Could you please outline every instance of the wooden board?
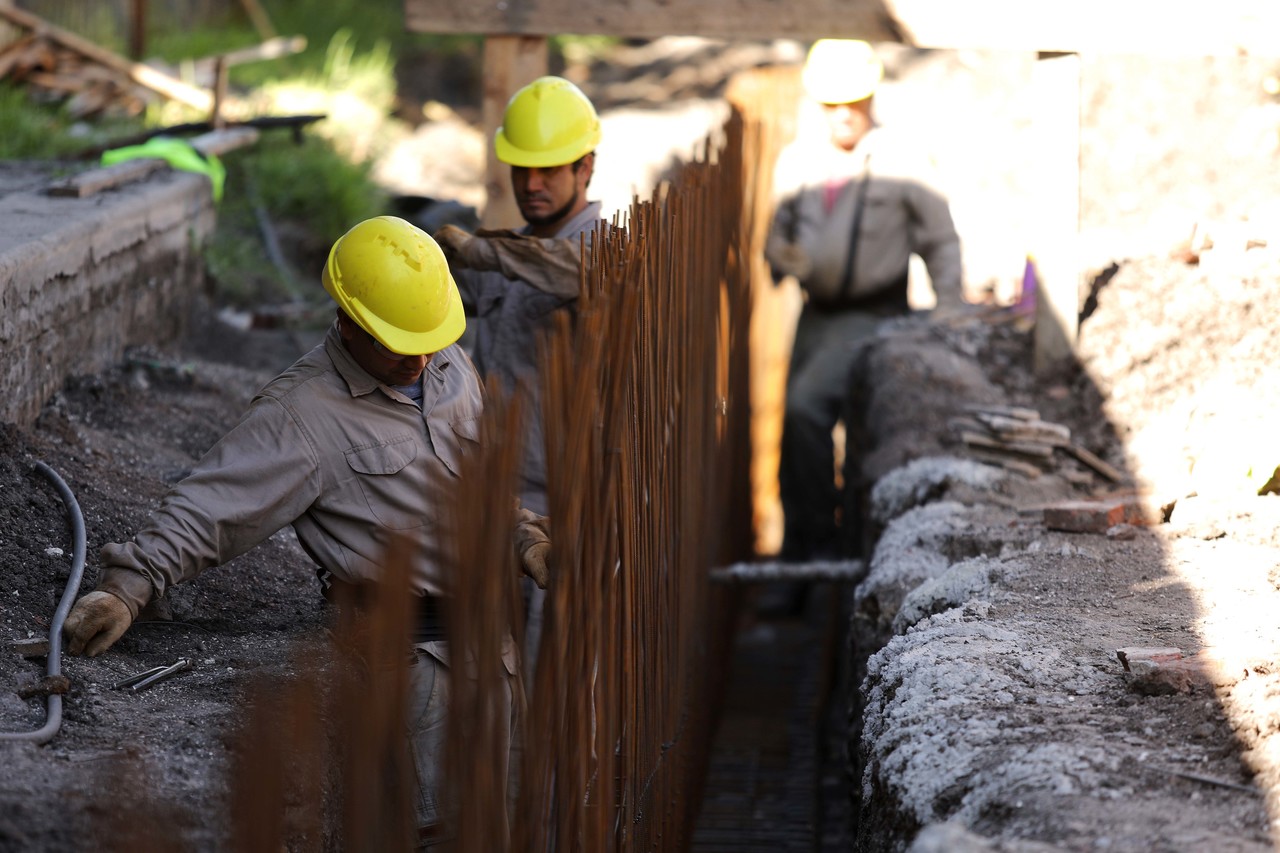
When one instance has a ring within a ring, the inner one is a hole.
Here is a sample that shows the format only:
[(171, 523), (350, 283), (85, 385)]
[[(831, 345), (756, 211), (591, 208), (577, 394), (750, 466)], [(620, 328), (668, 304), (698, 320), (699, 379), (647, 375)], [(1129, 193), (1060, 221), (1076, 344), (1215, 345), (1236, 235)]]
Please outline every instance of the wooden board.
[(29, 30), (123, 74), (133, 81), (166, 97), (186, 104), (206, 114), (212, 107), (213, 99), (210, 93), (187, 84), (140, 63), (133, 62), (67, 30), (57, 27), (26, 11), (0, 5), (0, 16), (12, 23)]
[[(165, 160), (146, 158), (126, 161), (109, 166), (89, 170), (50, 185), (46, 190), (51, 196), (84, 198), (102, 191), (140, 180), (169, 165)], [(210, 132), (196, 137), (190, 140), (192, 146), (205, 155), (223, 155), (231, 151), (254, 144), (259, 138), (259, 131), (253, 128), (230, 128)]]
[(802, 37), (816, 33), (855, 36), (880, 41), (900, 41), (882, 0), (813, 0), (807, 3), (788, 0), (599, 0), (585, 3), (566, 0), (496, 0), (484, 3), (461, 3), (442, 0), (405, 0), (406, 25), (412, 31), (433, 33), (516, 34), (525, 35), (596, 34), (648, 38), (677, 34), (746, 39)]
[(1224, 0), (1210, 5), (1190, 0), (882, 0), (595, 0), (497, 0), (485, 3), (459, 3), (442, 0), (404, 0), (407, 28), (416, 32), (528, 35), (591, 34), (647, 38), (679, 34), (731, 39), (749, 39), (841, 37), (910, 44), (920, 47), (1067, 52), (1107, 52), (1183, 55), (1235, 55), (1280, 56), (1280, 4), (1266, 0)]

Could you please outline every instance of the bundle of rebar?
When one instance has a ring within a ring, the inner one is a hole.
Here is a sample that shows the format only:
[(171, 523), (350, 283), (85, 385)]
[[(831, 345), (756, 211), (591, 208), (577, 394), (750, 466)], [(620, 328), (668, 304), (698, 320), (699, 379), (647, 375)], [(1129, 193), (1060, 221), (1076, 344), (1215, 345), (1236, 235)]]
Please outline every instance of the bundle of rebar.
[[(503, 647), (524, 637), (518, 561), (511, 536), (524, 429), (520, 398), (508, 399), (494, 383), (488, 387), (479, 453), (469, 453), (438, 531), (448, 564), (449, 703), (442, 832), (456, 852), (684, 850), (693, 831), (734, 624), (738, 585), (710, 584), (713, 568), (745, 560), (752, 552), (749, 371), (751, 208), (744, 197), (744, 121), (735, 111), (714, 151), (711, 142), (649, 201), (634, 200), (627, 219), (598, 227), (586, 248), (577, 309), (558, 317), (541, 353), (552, 550), (545, 621), (534, 680), (513, 691), (522, 719), (521, 751), (506, 785)], [(341, 605), (334, 635), (298, 646), (291, 680), (252, 687), (249, 718), (238, 736), (231, 787), (233, 847), (245, 851), (291, 849), (408, 850), (421, 843), (414, 821), (412, 765), (405, 736), (412, 592), (407, 554), (393, 546), (380, 583)]]
[(544, 390), (553, 550), (550, 608), (530, 700), (530, 731), (539, 735), (528, 740), (514, 849), (591, 850), (681, 849), (696, 811), (721, 663), (710, 655), (723, 651), (731, 617), (726, 596), (715, 607), (708, 583), (709, 569), (750, 547), (748, 401), (744, 390), (749, 306), (747, 282), (737, 258), (741, 206), (741, 124), (732, 120), (716, 163), (705, 153), (651, 201), (633, 204), (626, 227), (601, 228), (592, 238), (576, 319), (562, 318), (545, 351)]

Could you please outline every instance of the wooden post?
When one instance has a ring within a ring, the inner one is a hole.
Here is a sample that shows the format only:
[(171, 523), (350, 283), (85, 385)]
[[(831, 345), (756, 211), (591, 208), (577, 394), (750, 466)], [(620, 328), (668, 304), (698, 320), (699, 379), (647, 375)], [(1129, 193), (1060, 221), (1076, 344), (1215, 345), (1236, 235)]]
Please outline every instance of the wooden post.
[(542, 37), (510, 36), (490, 36), (485, 39), (483, 58), (483, 108), (482, 117), (486, 148), (486, 205), (481, 217), (483, 226), (489, 228), (518, 226), (522, 221), (511, 191), (509, 167), (496, 159), (493, 148), (494, 133), (501, 124), (504, 110), (512, 94), (521, 87), (548, 73), (547, 40)]
[(136, 61), (140, 61), (144, 58), (146, 47), (146, 37), (148, 10), (147, 0), (132, 0), (130, 28), (130, 57)]
[(228, 80), (228, 64), (224, 56), (219, 56), (215, 59), (214, 76), (213, 103), (211, 112), (210, 123), (214, 130), (219, 130), (225, 126), (225, 120), (221, 112), (226, 104)]
[(1080, 164), (1080, 60), (1077, 54), (1039, 54), (1033, 76), (1037, 153), (1035, 211), (1036, 232), (1034, 253), (1038, 275), (1034, 353), (1035, 372), (1043, 374), (1073, 355), (1078, 333), (1080, 269), (1078, 259)]

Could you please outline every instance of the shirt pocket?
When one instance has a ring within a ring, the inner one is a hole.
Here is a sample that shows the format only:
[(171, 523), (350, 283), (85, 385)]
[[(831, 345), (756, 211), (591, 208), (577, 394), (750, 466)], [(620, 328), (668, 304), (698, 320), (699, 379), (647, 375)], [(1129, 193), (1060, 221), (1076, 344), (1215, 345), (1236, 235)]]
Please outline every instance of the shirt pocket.
[(456, 476), (460, 476), (463, 462), (466, 458), (474, 456), (480, 449), (479, 428), (479, 419), (473, 417), (454, 420), (449, 422), (447, 430), (441, 429), (439, 424), (432, 424), (430, 432), (438, 455), (448, 470)]
[(425, 489), (410, 464), (417, 458), (418, 450), (417, 444), (411, 436), (402, 436), (375, 445), (355, 447), (345, 452), (348, 465), (355, 474), (355, 479), (374, 518), (382, 526), (393, 529), (411, 529), (424, 526), (429, 519)]

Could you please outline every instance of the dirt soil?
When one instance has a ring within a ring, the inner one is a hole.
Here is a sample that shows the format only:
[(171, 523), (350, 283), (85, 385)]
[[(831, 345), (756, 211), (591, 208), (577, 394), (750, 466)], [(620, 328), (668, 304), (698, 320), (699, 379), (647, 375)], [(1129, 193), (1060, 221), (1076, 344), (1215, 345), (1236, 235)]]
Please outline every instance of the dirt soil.
[[(1011, 403), (1032, 406), (1155, 493), (1179, 499), (1172, 521), (1126, 539), (1023, 531), (1014, 505), (1003, 537), (1022, 548), (1038, 541), (1038, 558), (1019, 557), (1001, 604), (1022, 627), (1025, 651), (1058, 644), (1064, 634), (1087, 636), (1074, 667), (1080, 693), (1039, 709), (1046, 732), (1070, 730), (1096, 751), (1132, 749), (1106, 773), (1083, 767), (1075, 779), (1035, 781), (1036, 799), (998, 802), (956, 827), (931, 829), (936, 850), (979, 849), (1265, 850), (1280, 836), (1280, 661), (1280, 498), (1249, 496), (1250, 474), (1280, 457), (1240, 469), (1241, 457), (1275, 455), (1274, 411), (1280, 386), (1269, 330), (1280, 309), (1279, 230), (1270, 231), (1270, 249), (1247, 247), (1241, 219), (1278, 190), (1275, 106), (1261, 89), (1266, 65), (1248, 59), (1135, 68), (1136, 60), (1094, 65), (1086, 90), (1084, 225), (1098, 273), (1114, 262), (1082, 325), (1080, 366), (1046, 379), (1030, 373), (1030, 332), (1013, 324), (980, 324), (934, 337), (978, 365)], [(157, 830), (186, 849), (215, 850), (226, 844), (227, 772), (247, 690), (256, 678), (285, 679), (296, 644), (321, 629), (328, 617), (309, 563), (287, 530), (247, 555), (173, 591), (167, 612), (137, 625), (105, 657), (63, 659), (69, 682), (61, 730), (49, 745), (0, 744), (0, 851), (65, 851)], [(134, 352), (128, 361), (101, 375), (70, 378), (30, 430), (0, 425), (0, 729), (36, 730), (44, 721), (43, 702), (18, 694), (42, 679), (45, 662), (9, 649), (7, 644), (45, 636), (72, 564), (67, 509), (34, 464), (42, 460), (66, 480), (84, 513), (89, 561), (82, 589), (93, 587), (97, 549), (136, 531), (163, 494), (236, 419), (258, 387), (319, 339), (320, 332), (236, 331), (206, 313), (179, 349)], [(993, 135), (1024, 105), (1015, 93), (999, 98), (1020, 58), (902, 52), (889, 78), (911, 99), (942, 89), (938, 115), (954, 119), (956, 98), (976, 93), (995, 106), (974, 120)], [(1183, 692), (1149, 696), (1131, 687), (1097, 651), (1129, 645), (1208, 649), (1233, 666)], [(1027, 199), (1006, 171), (962, 169), (972, 134), (942, 154), (957, 176), (957, 216), (973, 246), (988, 249)], [(189, 657), (193, 668), (141, 694), (111, 687), (126, 675)], [(1197, 266), (1168, 256), (1196, 222), (1213, 224), (1218, 240)], [(979, 281), (1020, 275), (1020, 244), (976, 255)], [(966, 710), (967, 718), (999, 721), (1008, 703), (995, 694), (986, 708)], [(1000, 191), (1002, 213), (983, 231), (980, 197)], [(145, 799), (156, 823), (122, 818)], [(1033, 751), (1037, 737), (1022, 731), (1009, 748)], [(1048, 493), (1081, 496), (1087, 492), (1058, 483)], [(1161, 230), (1171, 206), (1190, 212)], [(929, 823), (962, 813), (940, 807)], [(943, 438), (909, 455), (932, 455)], [(1186, 122), (1188, 102), (1200, 111), (1196, 122)], [(965, 831), (997, 840), (985, 848)], [(1261, 216), (1247, 223), (1265, 237)]]

